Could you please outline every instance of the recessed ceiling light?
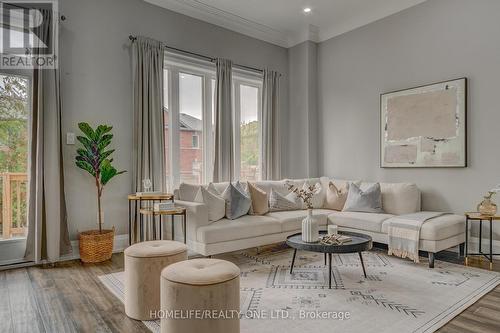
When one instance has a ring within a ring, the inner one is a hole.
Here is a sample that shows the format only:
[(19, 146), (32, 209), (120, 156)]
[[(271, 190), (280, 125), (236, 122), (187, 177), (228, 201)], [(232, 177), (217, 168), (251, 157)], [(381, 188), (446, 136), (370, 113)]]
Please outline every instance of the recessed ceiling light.
[(310, 13), (311, 12), (311, 8), (307, 7), (303, 9), (303, 12), (306, 13)]

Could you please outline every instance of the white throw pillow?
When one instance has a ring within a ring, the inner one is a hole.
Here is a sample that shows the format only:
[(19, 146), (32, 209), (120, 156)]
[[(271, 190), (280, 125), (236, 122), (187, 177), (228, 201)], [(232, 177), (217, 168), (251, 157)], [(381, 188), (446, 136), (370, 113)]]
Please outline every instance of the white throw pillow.
[(225, 201), (218, 193), (213, 184), (209, 184), (208, 188), (201, 187), (198, 193), (195, 198), (194, 202), (204, 203), (207, 207), (208, 213), (208, 217), (210, 221), (214, 222), (224, 218), (226, 212), (225, 209)]
[(272, 188), (269, 197), (269, 205), (270, 211), (276, 211), (297, 210), (302, 209), (302, 200), (296, 196), (296, 194), (292, 192), (285, 196), (281, 194), (273, 189)]
[[(321, 184), (319, 182), (315, 184), (315, 190), (312, 198), (311, 201), (313, 208), (318, 209), (323, 207), (326, 195), (326, 193), (323, 188)], [(312, 186), (307, 182), (306, 181), (303, 185), (302, 189), (304, 190), (308, 190), (309, 186)], [(308, 209), (307, 208), (304, 202), (303, 207), (304, 209)]]
[(184, 201), (188, 201), (193, 202), (201, 186), (200, 185), (196, 185), (185, 183), (181, 183), (179, 187), (179, 200)]

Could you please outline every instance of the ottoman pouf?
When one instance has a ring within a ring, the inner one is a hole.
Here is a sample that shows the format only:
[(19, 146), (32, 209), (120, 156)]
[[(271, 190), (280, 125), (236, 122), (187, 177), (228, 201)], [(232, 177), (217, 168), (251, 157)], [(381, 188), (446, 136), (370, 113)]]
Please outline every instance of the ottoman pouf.
[(146, 320), (155, 319), (160, 309), (160, 278), (162, 269), (171, 264), (187, 259), (187, 246), (180, 242), (164, 240), (137, 243), (124, 250), (125, 261), (125, 312), (128, 317), (139, 320)]
[(240, 307), (239, 282), (240, 269), (231, 262), (217, 259), (193, 259), (173, 264), (165, 268), (161, 273), (161, 333), (200, 333), (204, 332), (217, 333), (240, 333), (239, 312)]

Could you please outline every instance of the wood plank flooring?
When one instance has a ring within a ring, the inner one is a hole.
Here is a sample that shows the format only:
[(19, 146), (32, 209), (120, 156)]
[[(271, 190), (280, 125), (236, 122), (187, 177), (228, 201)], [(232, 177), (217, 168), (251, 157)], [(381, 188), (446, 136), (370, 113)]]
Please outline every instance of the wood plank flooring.
[[(62, 262), (51, 268), (37, 267), (22, 268), (6, 271), (0, 271), (0, 332), (51, 332), (150, 332), (141, 322), (129, 319), (124, 313), (124, 306), (100, 282), (97, 276), (123, 270), (123, 254), (115, 254), (110, 261), (97, 265), (84, 265), (77, 261)], [(469, 333), (500, 333), (500, 285), (438, 331), (444, 333), (458, 332)], [(477, 267), (488, 267), (486, 262), (473, 261), (472, 264)], [(500, 271), (500, 262), (495, 262), (494, 270)]]

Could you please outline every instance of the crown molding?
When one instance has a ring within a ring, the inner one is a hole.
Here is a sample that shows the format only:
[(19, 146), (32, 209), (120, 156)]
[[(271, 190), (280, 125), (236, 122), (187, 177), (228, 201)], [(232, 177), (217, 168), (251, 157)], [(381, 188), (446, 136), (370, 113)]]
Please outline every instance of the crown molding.
[(197, 0), (144, 0), (145, 2), (165, 8), (212, 24), (264, 41), (284, 47), (289, 47), (295, 44), (286, 32), (280, 31), (268, 26), (214, 7)]

